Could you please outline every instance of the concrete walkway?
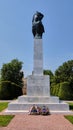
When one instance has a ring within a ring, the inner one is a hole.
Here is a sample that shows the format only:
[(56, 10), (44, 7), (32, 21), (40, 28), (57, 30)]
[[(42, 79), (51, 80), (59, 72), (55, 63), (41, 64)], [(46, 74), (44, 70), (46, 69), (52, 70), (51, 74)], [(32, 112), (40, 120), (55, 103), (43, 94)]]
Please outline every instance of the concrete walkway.
[(73, 124), (71, 124), (68, 120), (64, 118), (64, 115), (60, 114), (54, 114), (47, 116), (37, 115), (33, 115), (23, 114), (25, 115), (21, 114), (16, 114), (15, 116), (7, 127), (0, 127), (0, 130), (73, 130)]

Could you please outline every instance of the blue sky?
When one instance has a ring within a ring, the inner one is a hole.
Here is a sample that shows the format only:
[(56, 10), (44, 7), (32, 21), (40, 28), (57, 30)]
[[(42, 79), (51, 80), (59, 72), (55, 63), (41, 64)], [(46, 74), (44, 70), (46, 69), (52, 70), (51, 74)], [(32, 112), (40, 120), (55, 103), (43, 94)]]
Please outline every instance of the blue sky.
[(17, 58), (19, 60), (23, 62), (23, 69), (25, 76), (26, 76), (32, 73), (33, 67), (33, 43), (32, 26), (32, 17), (35, 12), (38, 11), (44, 14), (44, 17), (42, 21), (45, 29), (45, 32), (43, 36), (43, 42), (44, 62), (44, 69), (49, 69), (53, 72), (61, 65), (66, 61), (71, 60), (73, 59), (73, 0), (0, 0), (0, 70), (4, 63), (8, 63), (9, 62), (13, 59)]

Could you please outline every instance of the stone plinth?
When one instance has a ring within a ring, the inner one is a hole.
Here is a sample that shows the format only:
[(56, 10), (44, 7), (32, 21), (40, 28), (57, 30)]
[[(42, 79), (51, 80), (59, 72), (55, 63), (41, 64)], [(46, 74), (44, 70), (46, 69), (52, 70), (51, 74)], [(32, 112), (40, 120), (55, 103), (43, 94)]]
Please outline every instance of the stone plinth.
[(43, 75), (42, 76), (38, 75), (30, 75), (32, 76), (28, 76), (27, 81), (27, 95), (30, 96), (50, 96), (50, 87), (49, 80), (49, 76)]

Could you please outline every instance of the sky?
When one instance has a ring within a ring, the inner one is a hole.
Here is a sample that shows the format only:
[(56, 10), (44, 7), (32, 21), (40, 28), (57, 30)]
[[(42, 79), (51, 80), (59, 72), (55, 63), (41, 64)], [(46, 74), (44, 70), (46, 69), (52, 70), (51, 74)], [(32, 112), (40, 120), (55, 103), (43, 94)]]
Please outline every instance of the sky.
[(73, 60), (73, 0), (0, 0), (0, 69), (1, 69), (3, 64), (10, 62), (14, 59), (18, 59), (18, 60), (23, 62), (23, 66), (22, 69), (24, 72), (25, 77), (32, 74), (33, 68), (33, 47), (34, 41), (32, 31), (32, 20), (33, 14), (37, 11), (38, 11), (44, 14), (44, 17), (42, 21), (43, 24), (45, 29), (45, 33), (43, 35), (43, 65), (43, 69), (48, 69), (52, 71), (54, 73), (57, 68), (65, 62), (66, 62), (69, 60)]

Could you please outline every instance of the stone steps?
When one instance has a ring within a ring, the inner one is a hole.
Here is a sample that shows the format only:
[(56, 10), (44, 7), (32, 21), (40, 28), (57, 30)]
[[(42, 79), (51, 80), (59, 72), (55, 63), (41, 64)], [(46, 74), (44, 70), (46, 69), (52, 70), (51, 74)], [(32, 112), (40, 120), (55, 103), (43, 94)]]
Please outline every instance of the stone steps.
[(20, 102), (25, 103), (23, 102), (28, 103), (34, 103), (32, 102), (39, 103), (59, 103), (59, 97), (55, 96), (29, 96), (25, 95), (27, 96), (22, 96), (18, 97), (18, 102)]
[(37, 106), (41, 107), (45, 105), (46, 106), (48, 107), (50, 111), (69, 111), (69, 105), (68, 104), (64, 102), (58, 103), (37, 103), (35, 102), (31, 103), (27, 103), (23, 102), (25, 103), (16, 101), (14, 102), (12, 102), (8, 104), (8, 110), (14, 110), (14, 111), (18, 110), (16, 111), (20, 110), (24, 111), (23, 110), (25, 111), (30, 109), (33, 105), (34, 104)]

